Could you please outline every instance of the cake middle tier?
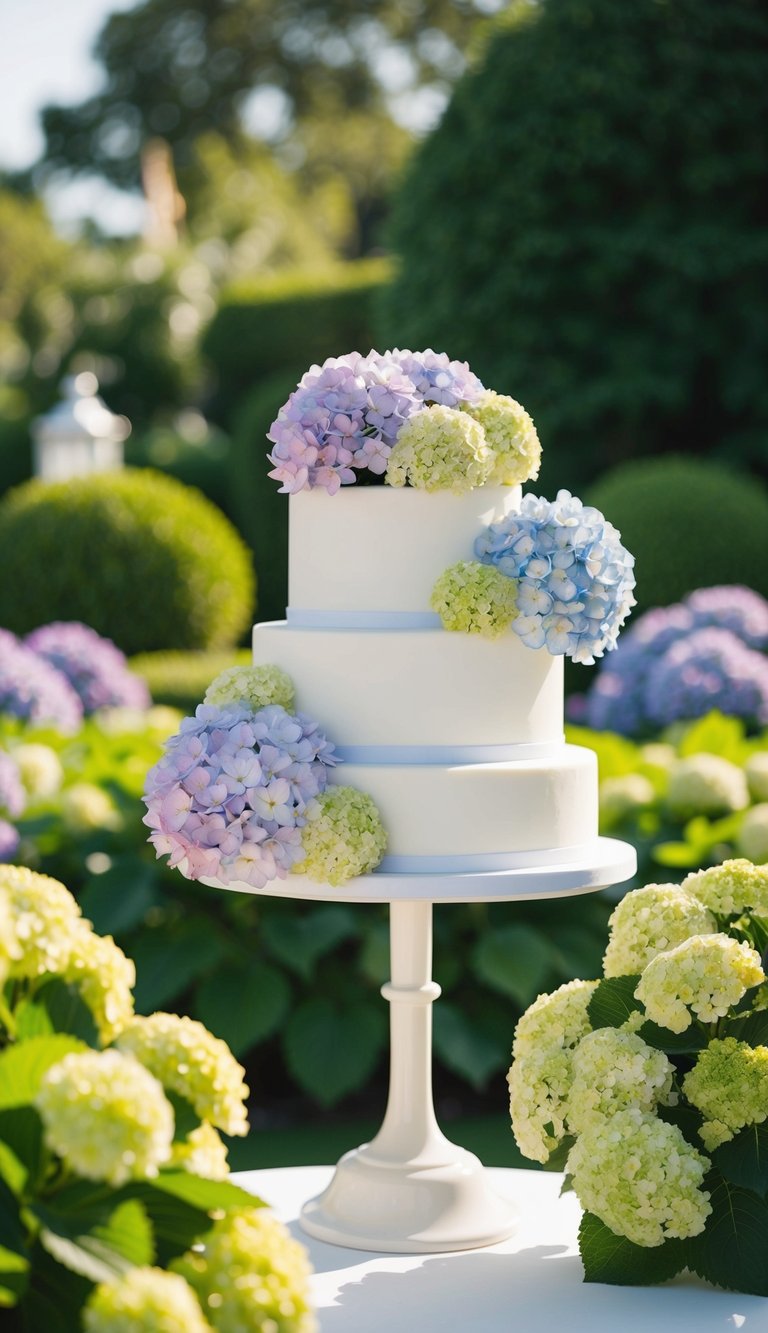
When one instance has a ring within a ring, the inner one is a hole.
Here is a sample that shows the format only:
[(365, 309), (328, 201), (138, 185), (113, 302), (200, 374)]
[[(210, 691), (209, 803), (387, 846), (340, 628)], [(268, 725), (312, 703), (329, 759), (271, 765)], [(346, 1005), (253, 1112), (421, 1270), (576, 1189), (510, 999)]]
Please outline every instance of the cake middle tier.
[(462, 758), (493, 759), (496, 747), (561, 744), (563, 739), (563, 658), (526, 648), (512, 632), (495, 640), (437, 629), (322, 629), (298, 627), (283, 621), (257, 624), (253, 632), (253, 664), (274, 664), (286, 671), (295, 685), (297, 709), (309, 715), (338, 747), (352, 748), (356, 758), (363, 747), (472, 748), (479, 752)]
[(502, 869), (530, 858), (531, 864), (563, 860), (568, 851), (592, 843), (597, 837), (597, 769), (595, 753), (582, 747), (562, 744), (557, 755), (547, 759), (483, 764), (395, 764), (387, 765), (344, 763), (330, 773), (332, 784), (353, 786), (373, 797), (388, 835), (388, 849), (381, 869), (409, 871), (449, 869), (448, 861), (456, 868)]

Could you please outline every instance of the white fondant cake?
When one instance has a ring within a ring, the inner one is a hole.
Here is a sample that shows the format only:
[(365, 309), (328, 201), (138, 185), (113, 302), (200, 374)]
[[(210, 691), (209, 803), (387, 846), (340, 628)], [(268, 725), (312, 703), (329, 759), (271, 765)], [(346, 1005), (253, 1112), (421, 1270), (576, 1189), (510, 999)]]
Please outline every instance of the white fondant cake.
[(290, 563), (288, 620), (256, 625), (253, 636), (254, 664), (276, 664), (288, 673), (296, 688), (296, 708), (319, 720), (345, 760), (329, 775), (332, 783), (356, 787), (373, 797), (388, 833), (388, 849), (381, 870), (438, 872), (502, 869), (559, 862), (597, 838), (597, 768), (593, 752), (566, 744), (563, 737), (563, 661), (545, 650), (530, 650), (512, 633), (493, 640), (443, 630), (428, 603), (435, 580), (447, 566), (473, 558), (473, 541), (482, 528), (520, 505), (519, 487), (483, 487), (461, 494), (357, 485), (333, 497), (320, 488), (290, 495)]

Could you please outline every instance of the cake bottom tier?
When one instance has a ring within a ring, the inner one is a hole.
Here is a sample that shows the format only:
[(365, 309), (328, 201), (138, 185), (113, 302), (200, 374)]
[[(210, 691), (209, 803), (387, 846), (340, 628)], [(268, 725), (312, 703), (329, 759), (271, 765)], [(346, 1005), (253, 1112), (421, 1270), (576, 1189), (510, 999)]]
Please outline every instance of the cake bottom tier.
[(506, 869), (525, 864), (536, 865), (536, 853), (549, 865), (596, 840), (598, 818), (596, 757), (591, 750), (563, 744), (559, 753), (544, 760), (455, 765), (425, 764), (420, 765), (343, 763), (330, 774), (332, 783), (353, 786), (369, 794), (377, 805), (388, 834), (388, 849), (380, 870), (402, 873)]

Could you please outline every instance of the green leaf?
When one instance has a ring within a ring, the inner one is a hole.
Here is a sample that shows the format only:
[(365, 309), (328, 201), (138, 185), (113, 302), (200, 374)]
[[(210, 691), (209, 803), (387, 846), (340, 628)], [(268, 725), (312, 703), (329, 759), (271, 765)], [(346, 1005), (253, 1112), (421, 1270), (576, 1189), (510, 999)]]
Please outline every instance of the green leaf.
[(543, 1169), (547, 1171), (563, 1171), (565, 1167), (570, 1151), (575, 1141), (574, 1137), (570, 1135), (566, 1135), (557, 1146), (551, 1152), (549, 1157), (544, 1165)]
[(675, 1033), (646, 1020), (639, 1030), (639, 1034), (650, 1046), (667, 1054), (694, 1054), (704, 1049), (708, 1043), (708, 1038), (695, 1024), (691, 1024), (683, 1033)]
[(655, 1247), (640, 1247), (622, 1236), (618, 1236), (597, 1217), (589, 1213), (584, 1213), (579, 1229), (579, 1246), (584, 1269), (584, 1281), (633, 1286), (657, 1284), (671, 1279), (686, 1266), (686, 1243), (675, 1238)]
[(732, 1036), (753, 1046), (762, 1045), (768, 1045), (768, 1010), (761, 1010), (742, 1017), (726, 1021), (723, 1025), (723, 1035)]
[(213, 968), (222, 960), (226, 947), (222, 937), (218, 934), (209, 917), (197, 916), (174, 925), (173, 929), (163, 928), (144, 930), (132, 941), (131, 952), (137, 971), (137, 981), (134, 994), (137, 1010), (142, 1013), (150, 1013), (175, 999), (204, 973)]
[(4, 1178), (13, 1189), (20, 1180), (23, 1189), (28, 1179), (35, 1181), (39, 1173), (44, 1154), (42, 1122), (38, 1113), (31, 1105), (0, 1109), (0, 1138), (3, 1148), (1, 1167)]
[(0, 1139), (0, 1196), (3, 1184), (15, 1195), (20, 1195), (28, 1177), (27, 1169), (8, 1143)]
[(36, 1037), (8, 1048), (0, 1054), (0, 1108), (10, 1108), (29, 1105), (34, 1100), (39, 1090), (44, 1075), (51, 1066), (57, 1063), (67, 1054), (88, 1049), (84, 1043), (76, 1038), (63, 1034)]
[(701, 858), (698, 849), (685, 842), (674, 842), (670, 841), (657, 844), (653, 849), (653, 860), (658, 864), (665, 867), (686, 870), (698, 868)]
[(77, 986), (68, 984), (57, 978), (51, 978), (36, 994), (31, 1004), (45, 1011), (45, 1020), (38, 1016), (25, 1018), (25, 1022), (30, 1026), (39, 1025), (43, 1031), (43, 1023), (47, 1021), (49, 1032), (64, 1033), (78, 1038), (88, 1046), (95, 1048), (100, 1046), (99, 1035), (91, 1012), (82, 997)]
[(323, 998), (313, 998), (299, 1004), (289, 1018), (284, 1034), (284, 1049), (289, 1070), (298, 1083), (323, 1106), (330, 1106), (346, 1094), (362, 1086), (372, 1073), (384, 1045), (386, 1028), (383, 1006), (365, 1002), (343, 1007)]
[(16, 1306), (22, 1298), (28, 1285), (29, 1269), (29, 1257), (14, 1250), (7, 1249), (0, 1243), (0, 1308)]
[(669, 1124), (675, 1125), (680, 1131), (688, 1143), (699, 1151), (702, 1151), (702, 1142), (699, 1131), (704, 1119), (700, 1112), (682, 1099), (674, 1106), (660, 1106), (657, 1112), (660, 1119)]
[(709, 1176), (704, 1184), (708, 1189), (713, 1210), (701, 1235), (688, 1242), (689, 1249), (688, 1266), (702, 1278), (726, 1289), (761, 1296), (768, 1296), (768, 1266), (765, 1261), (768, 1250), (768, 1206), (752, 1192), (734, 1185), (718, 1176)]
[(472, 954), (472, 968), (478, 979), (503, 994), (512, 998), (522, 1007), (526, 1007), (540, 991), (553, 963), (551, 946), (542, 932), (525, 924), (498, 927), (487, 932), (480, 938)]
[(445, 1066), (469, 1081), (474, 1088), (481, 1089), (486, 1085), (490, 1076), (510, 1063), (508, 1046), (481, 1029), (459, 1008), (446, 1001), (441, 1001), (434, 1009), (434, 1047), (436, 1055)]
[(278, 914), (266, 917), (263, 924), (263, 935), (265, 943), (272, 955), (307, 981), (311, 980), (318, 960), (341, 942), (357, 933), (357, 927), (353, 913), (341, 905), (327, 905), (314, 909), (302, 916)]
[(33, 1037), (51, 1035), (55, 1030), (45, 1005), (32, 998), (25, 998), (19, 1003), (14, 1012), (14, 1018), (16, 1025), (16, 1037), (18, 1041), (25, 1041)]
[(151, 1183), (152, 1190), (170, 1195), (179, 1200), (205, 1212), (247, 1207), (251, 1208), (264, 1206), (262, 1201), (229, 1180), (215, 1181), (196, 1176), (183, 1171), (162, 1171)]
[(152, 1228), (145, 1208), (138, 1199), (124, 1199), (117, 1202), (115, 1192), (86, 1192), (81, 1206), (64, 1209), (62, 1202), (73, 1201), (73, 1194), (66, 1195), (62, 1192), (48, 1205), (36, 1203), (29, 1209), (40, 1223), (39, 1240), (44, 1249), (61, 1265), (93, 1282), (105, 1281), (136, 1266), (152, 1264), (156, 1256)]
[(619, 1027), (635, 1012), (642, 1008), (634, 997), (640, 979), (639, 975), (603, 979), (599, 983), (589, 1002), (588, 1015), (593, 1029), (608, 1027)]
[(748, 1126), (739, 1132), (733, 1139), (717, 1148), (711, 1155), (713, 1164), (727, 1181), (732, 1184), (754, 1192), (764, 1199), (768, 1193), (768, 1124), (764, 1123)]
[(211, 1220), (207, 1209), (194, 1206), (166, 1191), (155, 1187), (156, 1182), (137, 1182), (123, 1188), (121, 1196), (139, 1200), (144, 1207), (151, 1222), (157, 1252), (156, 1261), (163, 1268), (174, 1258), (190, 1249), (199, 1237), (211, 1228)]
[(173, 1090), (164, 1087), (165, 1096), (172, 1106), (174, 1111), (174, 1142), (180, 1142), (186, 1139), (189, 1134), (199, 1127), (201, 1119), (189, 1101)]
[(276, 1031), (285, 1019), (290, 1003), (291, 993), (290, 986), (283, 972), (267, 963), (255, 962), (248, 964), (222, 967), (204, 981), (197, 991), (197, 1012), (200, 1019), (208, 1028), (227, 1043), (234, 1054), (238, 1056)]
[(141, 924), (150, 910), (159, 901), (159, 878), (156, 866), (137, 856), (123, 856), (106, 871), (87, 880), (79, 898), (84, 915), (89, 918), (98, 934), (118, 935)]
[(686, 730), (678, 746), (678, 752), (681, 758), (704, 753), (715, 754), (730, 760), (741, 767), (745, 757), (744, 724), (740, 719), (722, 714), (718, 710), (714, 710), (691, 724)]
[(81, 1276), (63, 1267), (50, 1256), (40, 1244), (36, 1243), (31, 1249), (30, 1260), (29, 1289), (23, 1301), (23, 1333), (60, 1333), (81, 1328), (82, 1306), (93, 1285)]

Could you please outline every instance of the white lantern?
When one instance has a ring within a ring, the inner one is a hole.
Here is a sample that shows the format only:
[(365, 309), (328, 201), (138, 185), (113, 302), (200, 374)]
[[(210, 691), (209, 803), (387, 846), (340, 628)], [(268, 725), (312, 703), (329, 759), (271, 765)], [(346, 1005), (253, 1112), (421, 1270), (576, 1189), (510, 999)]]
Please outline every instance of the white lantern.
[(85, 372), (67, 377), (62, 382), (63, 399), (48, 412), (31, 423), (34, 450), (34, 469), (37, 476), (46, 481), (63, 481), (74, 477), (122, 469), (124, 459), (124, 442), (131, 430), (129, 419), (111, 412), (98, 394), (98, 381), (92, 372)]

